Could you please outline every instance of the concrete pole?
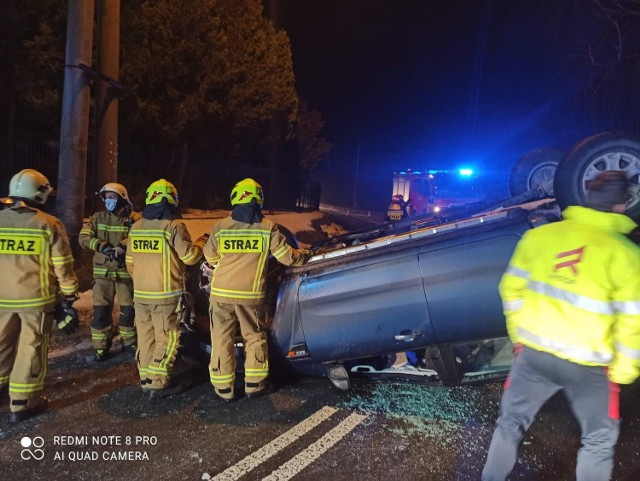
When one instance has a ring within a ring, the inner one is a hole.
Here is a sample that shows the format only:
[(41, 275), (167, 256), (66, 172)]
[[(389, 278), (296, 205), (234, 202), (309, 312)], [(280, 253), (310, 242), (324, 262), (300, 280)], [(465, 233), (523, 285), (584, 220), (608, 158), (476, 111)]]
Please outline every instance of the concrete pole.
[(83, 223), (85, 190), (90, 97), (90, 77), (77, 67), (80, 63), (91, 66), (93, 24), (94, 4), (93, 0), (68, 0), (68, 13), (65, 72), (62, 111), (59, 166), (57, 182), (53, 185), (57, 188), (56, 214), (63, 222), (72, 242), (72, 248), (77, 246), (76, 240)]
[[(97, 178), (92, 180), (95, 191), (108, 182), (116, 182), (118, 178), (118, 92), (105, 81), (98, 81), (96, 85), (95, 116), (95, 154)], [(97, 12), (97, 38), (98, 72), (117, 81), (119, 76), (120, 4), (120, 0), (97, 0), (96, 8)]]

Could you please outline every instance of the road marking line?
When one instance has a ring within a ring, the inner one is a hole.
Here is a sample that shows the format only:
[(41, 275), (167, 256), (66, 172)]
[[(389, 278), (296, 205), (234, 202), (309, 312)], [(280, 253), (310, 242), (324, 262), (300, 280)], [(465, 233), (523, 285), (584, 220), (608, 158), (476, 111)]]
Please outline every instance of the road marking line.
[(263, 481), (285, 481), (290, 479), (312, 463), (349, 433), (368, 416), (357, 413), (353, 413), (341, 422), (317, 441), (298, 454), (262, 480)]
[(277, 438), (211, 479), (212, 481), (235, 480), (254, 469), (267, 460), (327, 419), (338, 410), (332, 407), (325, 406)]

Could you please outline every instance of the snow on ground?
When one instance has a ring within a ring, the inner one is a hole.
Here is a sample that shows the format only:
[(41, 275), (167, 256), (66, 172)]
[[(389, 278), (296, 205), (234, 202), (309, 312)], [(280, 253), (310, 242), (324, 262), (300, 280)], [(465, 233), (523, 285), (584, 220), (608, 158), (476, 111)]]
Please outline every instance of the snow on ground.
[[(308, 231), (313, 233), (316, 229), (311, 222), (327, 218), (322, 211), (303, 212), (264, 211), (265, 216), (274, 222), (285, 227), (296, 235), (300, 232)], [(221, 219), (230, 215), (230, 211), (222, 210), (209, 210), (185, 209), (183, 212), (183, 219), (193, 239), (196, 239), (205, 233), (209, 234), (212, 230), (215, 224)], [(321, 229), (327, 236), (334, 236), (346, 232), (342, 227), (329, 221), (321, 225)]]

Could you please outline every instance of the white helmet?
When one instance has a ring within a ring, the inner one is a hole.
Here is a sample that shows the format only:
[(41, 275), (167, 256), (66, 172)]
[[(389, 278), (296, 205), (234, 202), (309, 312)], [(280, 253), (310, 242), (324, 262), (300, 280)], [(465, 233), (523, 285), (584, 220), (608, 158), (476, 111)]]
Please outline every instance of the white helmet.
[(116, 183), (106, 183), (101, 189), (99, 193), (100, 196), (104, 201), (106, 192), (112, 192), (117, 194), (123, 199), (131, 206), (133, 206), (128, 196), (127, 190), (122, 184)]
[(9, 186), (9, 197), (20, 198), (32, 201), (38, 204), (44, 204), (53, 189), (50, 185), (48, 180), (44, 175), (37, 171), (32, 169), (24, 169), (12, 177)]

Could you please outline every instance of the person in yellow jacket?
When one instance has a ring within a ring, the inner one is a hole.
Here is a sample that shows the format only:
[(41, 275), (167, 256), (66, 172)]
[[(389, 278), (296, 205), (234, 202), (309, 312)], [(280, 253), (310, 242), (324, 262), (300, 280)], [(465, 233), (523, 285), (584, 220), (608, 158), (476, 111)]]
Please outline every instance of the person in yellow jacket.
[(93, 298), (94, 312), (91, 327), (92, 342), (96, 351), (94, 360), (101, 361), (108, 359), (114, 329), (112, 315), (114, 300), (117, 296), (119, 307), (119, 331), (123, 351), (135, 351), (136, 347), (135, 317), (133, 305), (133, 283), (125, 265), (126, 240), (131, 226), (141, 215), (134, 211), (126, 188), (120, 183), (106, 183), (99, 192), (106, 209), (95, 213), (83, 227), (79, 235), (79, 246), (95, 252), (93, 259)]
[(186, 380), (176, 380), (174, 371), (180, 340), (178, 313), (180, 301), (184, 293), (186, 266), (196, 264), (202, 257), (202, 248), (206, 240), (204, 236), (193, 242), (184, 223), (178, 220), (178, 193), (174, 185), (163, 178), (150, 184), (146, 192), (146, 206), (142, 213), (142, 218), (133, 224), (130, 231), (126, 256), (126, 264), (134, 283), (134, 303), (138, 345), (136, 360), (143, 391), (152, 396), (174, 394), (184, 389)]
[(232, 190), (230, 198), (233, 209), (231, 215), (216, 224), (204, 248), (205, 260), (215, 267), (211, 281), (210, 314), (212, 349), (210, 365), (210, 379), (217, 397), (226, 402), (234, 401), (234, 387), (236, 363), (234, 341), (238, 323), (244, 344), (245, 356), (245, 393), (247, 397), (258, 397), (270, 391), (270, 386), (267, 382), (269, 367), (265, 319), (266, 315), (265, 300), (267, 266), (270, 254), (283, 265), (300, 265), (305, 261), (306, 253), (288, 246), (284, 235), (279, 231), (277, 225), (263, 216), (262, 209), (264, 198), (261, 186), (252, 179), (248, 178), (237, 183)]
[[(0, 199), (0, 271), (6, 280), (0, 286), (0, 389), (8, 384), (11, 412), (10, 421), (17, 423), (45, 410), (49, 401), (41, 396), (47, 371), (48, 346), (53, 319), (59, 318), (58, 328), (71, 332), (78, 326), (77, 311), (71, 306), (77, 297), (78, 280), (73, 268), (73, 259), (69, 242), (64, 226), (58, 219), (40, 210), (52, 190), (46, 177), (39, 172), (31, 169), (25, 169), (13, 176), (9, 186), (9, 198)], [(63, 299), (56, 307), (56, 301)]]
[(516, 461), (519, 443), (544, 403), (557, 392), (563, 391), (580, 425), (582, 446), (578, 453), (576, 475), (577, 481), (610, 479), (619, 428), (619, 384), (630, 384), (638, 377), (640, 360), (640, 249), (625, 236), (636, 227), (636, 223), (623, 214), (629, 195), (630, 182), (623, 171), (609, 171), (600, 174), (589, 183), (585, 206), (570, 206), (563, 211), (563, 220), (528, 231), (518, 244), (499, 287), (504, 306), (508, 333), (518, 353), (503, 392), (499, 417), (482, 474), (482, 481), (506, 480)]

